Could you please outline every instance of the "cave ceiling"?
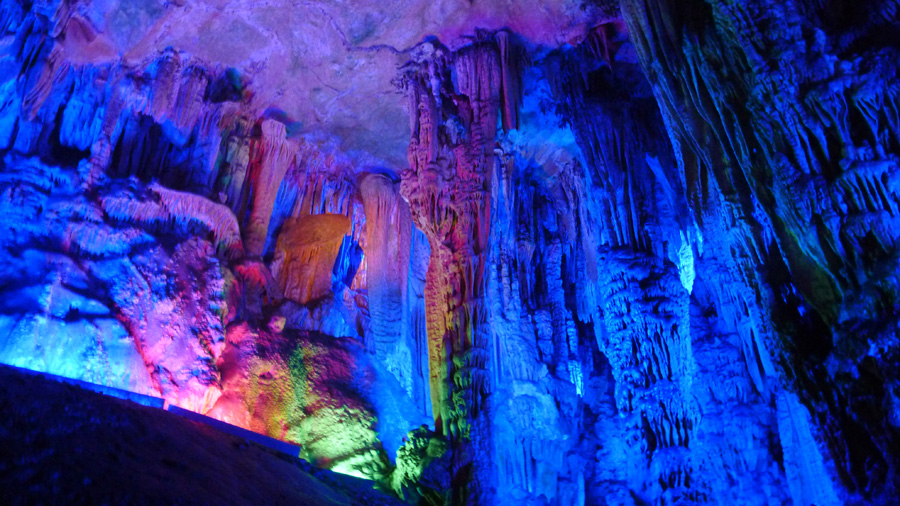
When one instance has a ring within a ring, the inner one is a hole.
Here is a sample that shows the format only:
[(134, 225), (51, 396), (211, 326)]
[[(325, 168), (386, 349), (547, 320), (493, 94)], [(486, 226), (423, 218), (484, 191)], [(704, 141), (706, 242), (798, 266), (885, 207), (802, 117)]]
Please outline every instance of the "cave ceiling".
[(398, 69), (421, 53), (430, 53), (430, 46), (419, 47), (424, 41), (437, 41), (452, 50), (471, 42), (477, 30), (494, 31), (507, 28), (534, 45), (552, 48), (579, 43), (593, 26), (617, 16), (614, 6), (573, 0), (472, 2), (467, 0), (411, 1), (298, 1), (96, 0), (74, 3), (63, 44), (67, 60), (74, 64), (121, 62), (138, 68), (170, 46), (215, 67), (236, 69), (253, 93), (249, 107), (262, 111), (274, 107), (299, 124), (298, 133), (329, 144), (365, 164), (398, 166), (405, 163), (409, 134), (406, 100), (396, 84)]

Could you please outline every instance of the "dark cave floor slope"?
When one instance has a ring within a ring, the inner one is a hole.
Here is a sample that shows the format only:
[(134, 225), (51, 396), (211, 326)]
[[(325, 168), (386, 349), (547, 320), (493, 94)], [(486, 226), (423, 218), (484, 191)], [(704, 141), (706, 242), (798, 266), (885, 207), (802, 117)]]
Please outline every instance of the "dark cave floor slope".
[(405, 504), (374, 490), (369, 482), (310, 467), (306, 462), (277, 453), (206, 426), (158, 409), (150, 408), (0, 366), (0, 504), (211, 504), (365, 505), (369, 506)]

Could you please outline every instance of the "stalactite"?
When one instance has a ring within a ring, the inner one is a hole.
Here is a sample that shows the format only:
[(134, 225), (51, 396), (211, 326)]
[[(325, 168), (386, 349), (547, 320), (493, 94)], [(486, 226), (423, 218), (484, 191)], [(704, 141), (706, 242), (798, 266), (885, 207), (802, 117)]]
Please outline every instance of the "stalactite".
[(166, 189), (156, 182), (147, 187), (157, 198), (159, 203), (152, 201), (142, 201), (127, 197), (107, 197), (102, 200), (102, 208), (111, 218), (122, 221), (152, 225), (156, 223), (173, 221), (183, 224), (193, 221), (200, 222), (212, 232), (217, 242), (222, 244), (232, 256), (241, 257), (243, 253), (239, 227), (236, 218), (226, 206), (212, 202), (198, 195)]
[(268, 119), (260, 123), (261, 133), (260, 139), (251, 145), (250, 189), (250, 209), (247, 223), (244, 228), (244, 236), (245, 248), (248, 255), (262, 256), (277, 191), (291, 164), (295, 163), (296, 145), (287, 139), (285, 125), (274, 120)]
[[(101, 13), (100, 2), (47, 1), (0, 4), (0, 164), (0, 361), (140, 391), (303, 446), (303, 457), (318, 465), (377, 480), (412, 502), (435, 504), (893, 504), (900, 456), (897, 333), (900, 98), (895, 0), (874, 0), (863, 9), (844, 0), (684, 0), (630, 0), (517, 6), (385, 11), (375, 4), (352, 9), (292, 4), (290, 16), (327, 17), (311, 46), (306, 29), (283, 30), (277, 2), (238, 21), (200, 2), (166, 2)], [(396, 161), (404, 134), (397, 84), (407, 93), (409, 121), (408, 169)], [(466, 25), (475, 19), (506, 28), (493, 32)], [(221, 37), (221, 25), (235, 31), (236, 45)]]
[(366, 345), (383, 361), (412, 399), (425, 399), (425, 376), (416, 358), (427, 354), (422, 342), (416, 334), (415, 309), (408, 307), (411, 296), (409, 282), (411, 255), (414, 249), (412, 219), (408, 205), (399, 196), (399, 181), (395, 182), (387, 175), (376, 173), (363, 174), (359, 185), (366, 216), (366, 243), (365, 247), (369, 311), (372, 320), (371, 334)]
[(521, 77), (519, 48), (510, 39), (510, 34), (505, 31), (499, 31), (495, 36), (499, 50), (502, 86), (502, 113), (503, 129), (507, 131), (519, 128), (520, 123), (519, 114), (521, 99)]

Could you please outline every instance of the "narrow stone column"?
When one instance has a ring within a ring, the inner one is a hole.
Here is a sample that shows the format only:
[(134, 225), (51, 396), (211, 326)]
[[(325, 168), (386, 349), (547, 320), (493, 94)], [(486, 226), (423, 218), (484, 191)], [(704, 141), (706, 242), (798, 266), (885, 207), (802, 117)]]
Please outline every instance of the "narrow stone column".
[(245, 250), (248, 256), (262, 257), (273, 207), (278, 189), (288, 169), (295, 159), (296, 153), (296, 145), (286, 139), (286, 129), (284, 124), (268, 119), (261, 122), (261, 138), (251, 144), (251, 203), (249, 219), (244, 231)]
[(366, 173), (359, 179), (359, 190), (365, 208), (366, 222), (366, 244), (368, 301), (371, 320), (371, 336), (366, 343), (368, 350), (375, 353), (412, 399), (424, 398), (424, 379), (415, 363), (417, 349), (411, 324), (411, 317), (406, 308), (408, 296), (408, 278), (410, 266), (412, 222), (408, 206), (399, 196), (399, 184), (387, 175), (379, 173)]
[(497, 44), (486, 41), (464, 49), (454, 55), (455, 88), (449, 78), (450, 64), (435, 57), (408, 76), (413, 132), (409, 151), (410, 169), (403, 173), (402, 192), (408, 201), (416, 224), (429, 237), (431, 256), (426, 282), (426, 312), (429, 346), (429, 375), (436, 428), (451, 440), (453, 504), (485, 504), (489, 502), (493, 483), (492, 448), (488, 415), (490, 387), (487, 371), (489, 332), (484, 301), (486, 253), (490, 220), (490, 180), (495, 161), (493, 151), (501, 99), (501, 67)]

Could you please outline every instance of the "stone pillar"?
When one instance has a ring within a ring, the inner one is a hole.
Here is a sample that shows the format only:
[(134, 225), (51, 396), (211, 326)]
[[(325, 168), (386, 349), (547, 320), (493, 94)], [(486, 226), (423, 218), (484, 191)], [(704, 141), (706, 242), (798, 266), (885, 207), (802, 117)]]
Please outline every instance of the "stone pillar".
[(250, 196), (250, 215), (244, 231), (244, 243), (246, 254), (252, 257), (259, 257), (263, 255), (269, 224), (278, 190), (289, 167), (295, 161), (297, 146), (286, 139), (286, 129), (283, 123), (268, 119), (261, 122), (261, 138), (251, 143)]
[(450, 65), (438, 55), (408, 76), (413, 131), (409, 151), (410, 169), (403, 173), (402, 192), (408, 201), (416, 224), (428, 237), (431, 247), (431, 257), (426, 280), (426, 316), (428, 328), (430, 388), (436, 428), (451, 440), (453, 504), (484, 504), (490, 502), (493, 474), (489, 416), (489, 332), (485, 302), (485, 268), (490, 219), (490, 179), (494, 170), (495, 158), (493, 152), (501, 100), (501, 64), (497, 45), (491, 41), (475, 44), (456, 53), (452, 64), (457, 76), (455, 88), (449, 77)]
[(367, 349), (375, 354), (399, 382), (411, 399), (424, 398), (424, 378), (420, 367), (416, 366), (417, 349), (410, 311), (407, 306), (412, 234), (412, 221), (408, 204), (399, 196), (399, 184), (386, 175), (378, 173), (367, 173), (360, 178), (359, 187), (366, 214), (366, 240), (365, 251), (367, 266), (367, 283), (371, 324), (371, 337), (367, 339)]

